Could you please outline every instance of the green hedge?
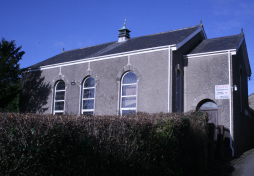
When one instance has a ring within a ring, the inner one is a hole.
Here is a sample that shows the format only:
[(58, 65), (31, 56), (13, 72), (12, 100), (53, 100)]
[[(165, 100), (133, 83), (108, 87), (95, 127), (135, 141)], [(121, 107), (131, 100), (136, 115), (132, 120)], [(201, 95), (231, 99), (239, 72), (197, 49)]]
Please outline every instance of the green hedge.
[(122, 117), (116, 116), (87, 116), (65, 115), (58, 116), (48, 115), (26, 114), (0, 113), (0, 175), (50, 175), (54, 176), (63, 175), (196, 175), (205, 173), (206, 163), (206, 148), (207, 144), (206, 140), (206, 121), (207, 117), (205, 113), (197, 112), (192, 112), (187, 114), (177, 114), (159, 113), (155, 114), (139, 113), (135, 115)]

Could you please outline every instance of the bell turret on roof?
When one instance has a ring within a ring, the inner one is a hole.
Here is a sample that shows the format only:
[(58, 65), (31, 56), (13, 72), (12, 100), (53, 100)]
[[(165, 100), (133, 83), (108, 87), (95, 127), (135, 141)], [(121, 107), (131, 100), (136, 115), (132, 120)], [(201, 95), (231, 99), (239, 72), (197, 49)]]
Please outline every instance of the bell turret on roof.
[(130, 34), (128, 33), (132, 32), (126, 28), (126, 20), (125, 18), (124, 26), (120, 29), (118, 30), (119, 32), (118, 38), (119, 36), (118, 42), (123, 42), (129, 39), (127, 38), (130, 38)]

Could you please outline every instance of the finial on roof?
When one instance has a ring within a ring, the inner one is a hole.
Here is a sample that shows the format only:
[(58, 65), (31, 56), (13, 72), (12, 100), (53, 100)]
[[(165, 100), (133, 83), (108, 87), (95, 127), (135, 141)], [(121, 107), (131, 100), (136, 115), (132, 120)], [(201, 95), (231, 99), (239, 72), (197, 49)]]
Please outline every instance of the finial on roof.
[(200, 26), (203, 26), (202, 21), (201, 19), (200, 22)]
[(126, 17), (125, 19), (124, 25), (126, 28)]
[(128, 40), (126, 39), (130, 38), (130, 34), (128, 34), (132, 31), (129, 31), (126, 27), (126, 17), (125, 19), (124, 26), (122, 28), (118, 30), (119, 32), (118, 38), (119, 36), (118, 42), (122, 42)]
[(119, 30), (123, 29), (127, 29), (126, 26), (126, 17), (125, 20), (123, 27)]
[(243, 29), (242, 27), (241, 29), (241, 33), (244, 37)]
[(65, 52), (64, 48), (63, 47), (63, 52)]

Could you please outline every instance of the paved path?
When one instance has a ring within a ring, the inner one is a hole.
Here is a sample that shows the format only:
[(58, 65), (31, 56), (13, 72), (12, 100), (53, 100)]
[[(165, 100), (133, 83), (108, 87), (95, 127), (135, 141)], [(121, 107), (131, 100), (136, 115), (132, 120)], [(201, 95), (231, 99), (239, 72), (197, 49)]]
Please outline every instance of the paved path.
[(244, 156), (242, 156), (237, 160), (234, 162), (233, 166), (234, 170), (231, 175), (232, 176), (254, 176), (254, 149), (253, 149), (249, 151), (244, 154)]

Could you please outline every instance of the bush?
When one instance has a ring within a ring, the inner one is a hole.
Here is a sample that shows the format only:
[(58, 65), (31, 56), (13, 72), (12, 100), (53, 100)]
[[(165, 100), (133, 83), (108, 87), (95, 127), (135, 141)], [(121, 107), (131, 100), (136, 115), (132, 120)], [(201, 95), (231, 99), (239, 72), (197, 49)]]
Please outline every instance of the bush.
[(98, 175), (196, 175), (204, 173), (206, 164), (206, 114), (198, 112), (183, 114), (178, 114), (160, 113), (154, 114), (140, 113), (133, 115), (121, 117), (117, 116), (87, 116), (65, 115), (58, 116), (48, 115), (26, 114), (0, 113), (0, 175)]

